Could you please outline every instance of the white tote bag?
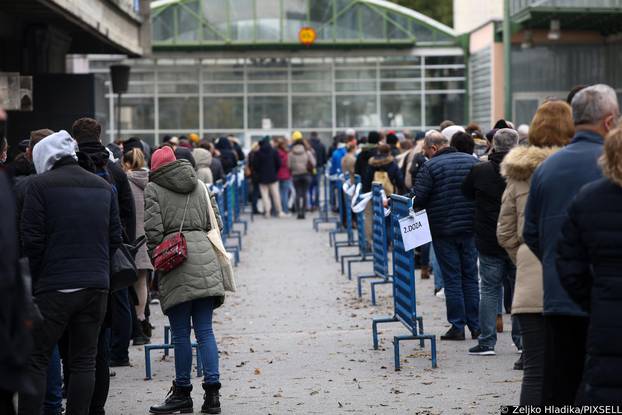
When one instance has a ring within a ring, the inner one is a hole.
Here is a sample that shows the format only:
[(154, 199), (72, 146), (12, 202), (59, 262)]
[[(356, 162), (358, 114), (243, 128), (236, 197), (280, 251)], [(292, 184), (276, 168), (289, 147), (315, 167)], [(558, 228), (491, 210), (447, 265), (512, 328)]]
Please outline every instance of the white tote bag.
[(236, 290), (234, 271), (231, 258), (224, 245), (222, 239), (212, 204), (210, 195), (207, 186), (203, 183), (207, 200), (209, 219), (211, 226), (211, 230), (206, 234), (212, 245), (222, 271), (223, 279), (223, 283), (225, 291), (235, 292)]

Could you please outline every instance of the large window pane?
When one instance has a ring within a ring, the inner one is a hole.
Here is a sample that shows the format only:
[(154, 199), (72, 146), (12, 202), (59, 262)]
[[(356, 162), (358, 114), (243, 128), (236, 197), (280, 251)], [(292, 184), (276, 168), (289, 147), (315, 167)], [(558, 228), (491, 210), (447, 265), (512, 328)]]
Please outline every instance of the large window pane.
[(248, 118), (249, 128), (263, 128), (265, 119), (265, 125), (270, 125), (270, 128), (287, 128), (287, 97), (277, 97), (255, 96), (248, 97)]
[(208, 97), (204, 99), (204, 128), (209, 130), (216, 129), (240, 129), (244, 128), (244, 102), (242, 97)]
[(252, 81), (256, 80), (259, 81), (287, 81), (287, 71), (281, 70), (276, 70), (272, 71), (248, 71), (248, 79)]
[(124, 129), (131, 130), (142, 129), (151, 130), (155, 129), (154, 114), (154, 98), (131, 98), (125, 97), (122, 99), (121, 110), (121, 128)]
[(193, 84), (166, 83), (168, 84), (158, 84), (158, 90), (160, 94), (192, 94), (196, 95), (198, 92), (198, 85)]
[(254, 22), (253, 18), (254, 10), (253, 0), (229, 0), (230, 7), (229, 8), (232, 23), (231, 28), (231, 36), (233, 40), (244, 41), (253, 40), (254, 30)]
[(298, 35), (301, 28), (306, 26), (308, 8), (307, 7), (307, 0), (289, 0), (283, 3), (284, 8), (283, 13), (285, 19), (284, 26), (284, 38), (289, 41), (298, 42)]
[(283, 83), (252, 83), (248, 85), (248, 93), (287, 93), (287, 84)]
[(360, 81), (362, 82), (336, 82), (336, 91), (341, 92), (346, 92), (367, 91), (376, 91), (376, 81), (364, 81), (366, 82)]
[(222, 84), (224, 83), (214, 84), (204, 84), (204, 93), (218, 93), (216, 94), (225, 93), (243, 93), (244, 89), (242, 83), (230, 83)]
[(376, 69), (337, 69), (335, 73), (336, 80), (343, 79), (353, 80), (358, 79), (376, 79)]
[(421, 97), (418, 95), (383, 95), (381, 98), (382, 122), (383, 126), (399, 127), (410, 126), (417, 126), (421, 125)]
[(435, 81), (431, 82), (426, 82), (426, 90), (437, 90), (458, 89), (464, 89), (465, 85), (464, 81)]
[(195, 71), (162, 71), (158, 73), (158, 81), (189, 82), (198, 82), (198, 73)]
[(376, 96), (372, 95), (361, 95), (357, 96), (339, 96), (336, 103), (337, 117), (337, 127), (377, 127), (379, 123), (379, 119), (376, 107)]
[(305, 92), (331, 92), (332, 84), (328, 82), (323, 82), (319, 83), (313, 82), (306, 82), (302, 83), (292, 83), (292, 91), (296, 93), (296, 92), (300, 93)]
[(168, 97), (164, 98), (159, 98), (159, 129), (181, 129), (190, 130), (199, 128), (199, 111), (198, 98), (194, 97)]
[(381, 69), (380, 74), (381, 78), (421, 78), (421, 68), (402, 68), (396, 69), (392, 68), (390, 69)]
[(328, 96), (317, 97), (319, 96), (308, 97), (304, 96), (294, 96), (292, 99), (292, 119), (293, 127), (301, 129), (308, 128), (330, 128), (332, 124), (332, 98)]
[(381, 90), (386, 91), (415, 91), (421, 89), (421, 80), (409, 80), (407, 81), (385, 81), (381, 82)]
[(280, 39), (280, 31), (281, 27), (280, 18), (281, 15), (280, 10), (280, 0), (262, 0), (256, 9), (257, 21), (256, 34), (258, 40), (276, 40)]
[(431, 94), (425, 96), (426, 104), (426, 126), (438, 126), (444, 120), (451, 120), (458, 125), (465, 125), (464, 114), (464, 94)]

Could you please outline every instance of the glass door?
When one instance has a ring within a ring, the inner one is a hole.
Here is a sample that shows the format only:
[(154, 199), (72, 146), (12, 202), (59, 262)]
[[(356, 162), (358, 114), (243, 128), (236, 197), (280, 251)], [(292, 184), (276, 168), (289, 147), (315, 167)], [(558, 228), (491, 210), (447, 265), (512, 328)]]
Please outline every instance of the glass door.
[(287, 130), (254, 130), (252, 131), (247, 131), (246, 133), (244, 145), (246, 149), (251, 149), (254, 144), (262, 140), (265, 136), (269, 136), (272, 140), (279, 137), (289, 137), (289, 134)]

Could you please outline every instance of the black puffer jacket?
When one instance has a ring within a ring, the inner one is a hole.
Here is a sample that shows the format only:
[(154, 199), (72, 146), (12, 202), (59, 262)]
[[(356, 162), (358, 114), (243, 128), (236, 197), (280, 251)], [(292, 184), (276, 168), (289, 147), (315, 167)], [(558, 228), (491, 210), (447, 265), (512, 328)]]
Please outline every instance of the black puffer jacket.
[(80, 167), (72, 157), (65, 157), (58, 161), (52, 170), (33, 177), (30, 181), (28, 190), (24, 202), (21, 231), (25, 254), (29, 259), (33, 276), (33, 286), (35, 294), (65, 289), (86, 288), (109, 288), (110, 254), (121, 242), (121, 231), (116, 197), (110, 185), (104, 180)]
[(475, 208), (474, 203), (466, 198), (461, 191), (462, 183), (474, 164), (478, 163), (477, 159), (470, 155), (458, 152), (455, 148), (448, 147), (441, 150), (421, 167), (417, 176), (413, 190), (415, 195), (414, 204), (416, 208), (426, 208), (433, 237), (453, 237), (472, 236)]
[(404, 177), (395, 160), (392, 155), (376, 155), (369, 159), (367, 171), (363, 179), (362, 188), (366, 189), (367, 188), (371, 189), (372, 184), (376, 172), (383, 171), (387, 173), (392, 184), (395, 190), (395, 194), (402, 194), (405, 192)]
[(281, 165), (280, 158), (277, 151), (272, 147), (269, 141), (261, 141), (259, 150), (254, 153), (252, 160), (252, 168), (255, 176), (259, 184), (269, 184), (277, 182), (277, 173)]
[[(377, 144), (366, 144), (361, 146), (361, 151), (357, 157), (355, 164), (355, 174), (357, 174), (362, 178), (366, 177), (367, 171), (368, 171), (369, 161), (376, 153), (377, 149)], [(371, 182), (363, 180), (362, 188), (362, 192), (366, 193), (371, 191)]]
[(577, 398), (577, 404), (622, 404), (622, 323), (620, 317), (622, 313), (622, 180), (617, 185), (608, 179), (601, 179), (584, 186), (569, 207), (567, 219), (562, 229), (562, 234), (558, 247), (557, 269), (562, 285), (572, 300), (588, 313), (590, 320), (587, 339), (587, 352), (582, 383)]
[(506, 187), (505, 179), (500, 175), (500, 164), (508, 152), (496, 152), (490, 154), (487, 162), (474, 165), (462, 184), (462, 191), (466, 198), (475, 202), (475, 220), (474, 227), (476, 244), (479, 252), (485, 255), (506, 257), (507, 253), (497, 242), (496, 232), (503, 193)]
[(238, 162), (238, 158), (229, 139), (225, 137), (221, 137), (216, 143), (215, 147), (219, 150), (220, 154), (219, 158), (222, 164), (224, 171), (225, 175), (230, 173), (236, 167)]

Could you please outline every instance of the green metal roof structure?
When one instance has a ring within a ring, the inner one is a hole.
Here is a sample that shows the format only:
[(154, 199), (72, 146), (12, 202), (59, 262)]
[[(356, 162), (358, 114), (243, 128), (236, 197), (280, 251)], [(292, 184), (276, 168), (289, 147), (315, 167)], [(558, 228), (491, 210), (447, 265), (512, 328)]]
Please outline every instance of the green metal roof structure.
[[(454, 46), (458, 43), (453, 29), (415, 11), (384, 0), (158, 0), (151, 3), (152, 35), (153, 49), (158, 51), (195, 50), (212, 50), (238, 48), (288, 48), (293, 49), (334, 47), (339, 48), (367, 47), (386, 48), (421, 46)], [(317, 32), (317, 39), (312, 46), (302, 45), (297, 38), (302, 27), (311, 27)]]

